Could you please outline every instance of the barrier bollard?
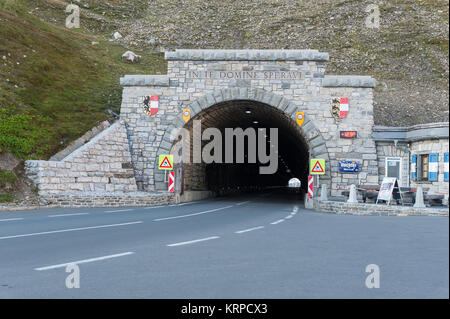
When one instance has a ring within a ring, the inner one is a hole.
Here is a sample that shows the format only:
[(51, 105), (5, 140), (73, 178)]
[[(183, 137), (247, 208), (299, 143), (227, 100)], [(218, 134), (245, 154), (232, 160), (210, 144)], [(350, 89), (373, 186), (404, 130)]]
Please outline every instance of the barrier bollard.
[(417, 187), (415, 202), (415, 203), (413, 207), (416, 208), (425, 208), (424, 200), (423, 191), (422, 187)]
[(321, 191), (320, 200), (323, 201), (327, 201), (328, 199), (328, 188), (326, 184), (322, 184), (321, 187)]
[(308, 197), (308, 194), (305, 194), (304, 199), (305, 210), (306, 209), (313, 209), (314, 207), (314, 205), (313, 198)]
[(358, 203), (357, 196), (356, 186), (353, 183), (350, 187), (349, 200), (348, 198), (347, 203)]

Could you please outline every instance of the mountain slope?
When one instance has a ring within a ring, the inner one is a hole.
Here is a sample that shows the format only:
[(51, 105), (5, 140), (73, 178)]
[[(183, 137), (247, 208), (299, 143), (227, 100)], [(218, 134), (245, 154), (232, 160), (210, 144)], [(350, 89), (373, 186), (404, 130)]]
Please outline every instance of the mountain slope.
[[(101, 121), (109, 118), (108, 109), (119, 111), (121, 99), (119, 77), (125, 74), (164, 74), (167, 68), (161, 51), (178, 48), (205, 48), (316, 49), (331, 53), (327, 73), (373, 75), (377, 80), (374, 105), (375, 124), (379, 125), (402, 126), (431, 122), (448, 121), (448, 48), (449, 0), (396, 0), (386, 1), (362, 0), (234, 0), (225, 2), (220, 0), (82, 0), (72, 2), (81, 6), (80, 29), (65, 29), (66, 8), (70, 1), (58, 0), (0, 0), (0, 154), (12, 154), (20, 160), (31, 158), (46, 159)], [(367, 6), (378, 2), (380, 13), (380, 28), (366, 28)], [(17, 179), (0, 166), (0, 196), (3, 189), (19, 189)], [(140, 64), (129, 64), (121, 62), (121, 54), (128, 48), (143, 56)], [(112, 36), (118, 30), (124, 37), (114, 41)]]

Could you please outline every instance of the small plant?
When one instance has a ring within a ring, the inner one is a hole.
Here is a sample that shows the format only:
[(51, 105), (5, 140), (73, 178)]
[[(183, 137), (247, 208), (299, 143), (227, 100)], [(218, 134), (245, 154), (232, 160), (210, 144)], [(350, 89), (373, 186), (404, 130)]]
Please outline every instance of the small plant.
[(1, 170), (0, 171), (0, 187), (3, 187), (7, 185), (5, 184), (13, 184), (16, 182), (17, 178), (14, 173)]
[(5, 202), (9, 202), (9, 203), (14, 201), (14, 197), (12, 195), (8, 194), (0, 194), (0, 203)]

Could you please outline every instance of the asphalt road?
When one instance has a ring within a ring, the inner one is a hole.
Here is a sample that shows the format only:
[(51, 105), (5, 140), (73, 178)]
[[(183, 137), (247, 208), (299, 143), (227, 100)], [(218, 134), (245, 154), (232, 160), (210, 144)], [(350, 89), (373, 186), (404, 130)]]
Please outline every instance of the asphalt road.
[[(445, 217), (417, 217), (349, 216), (318, 213), (303, 209), (301, 202), (274, 194), (255, 196), (222, 198), (172, 206), (150, 207), (55, 209), (0, 213), (0, 298), (449, 298), (449, 219)], [(66, 288), (66, 265), (75, 262), (80, 269), (80, 288)], [(367, 288), (365, 284), (368, 275), (365, 271), (368, 264), (377, 264), (380, 270), (380, 288)]]

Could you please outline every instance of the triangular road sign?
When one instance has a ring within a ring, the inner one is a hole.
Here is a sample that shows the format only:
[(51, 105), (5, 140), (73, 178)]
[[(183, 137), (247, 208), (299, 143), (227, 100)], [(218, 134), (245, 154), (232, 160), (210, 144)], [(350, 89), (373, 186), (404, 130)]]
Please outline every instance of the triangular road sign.
[(159, 163), (158, 168), (161, 169), (172, 170), (173, 168), (173, 156), (171, 155), (159, 155)]
[(313, 175), (321, 175), (325, 174), (325, 160), (323, 159), (311, 159), (310, 168), (310, 174)]
[(312, 172), (317, 173), (323, 173), (324, 171), (319, 162), (316, 162), (315, 166), (313, 167)]
[(165, 157), (162, 162), (160, 166), (160, 168), (172, 168), (172, 167), (167, 157)]

